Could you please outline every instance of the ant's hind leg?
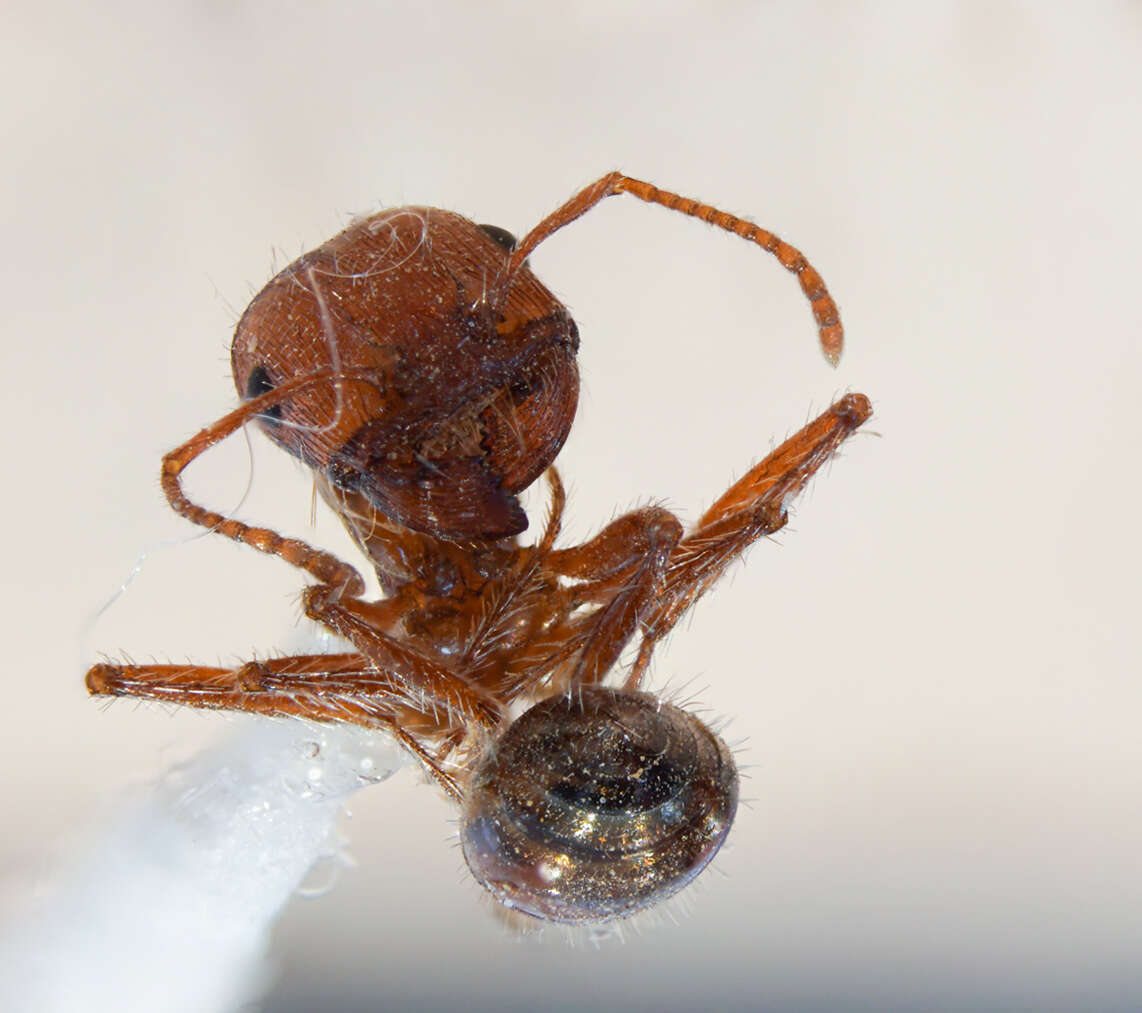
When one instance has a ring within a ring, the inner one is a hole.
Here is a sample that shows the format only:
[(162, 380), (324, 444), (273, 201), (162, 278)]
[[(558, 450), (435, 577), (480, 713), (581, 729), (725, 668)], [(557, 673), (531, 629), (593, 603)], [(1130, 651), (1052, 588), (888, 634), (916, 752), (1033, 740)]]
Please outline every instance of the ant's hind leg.
[(430, 777), (455, 799), (461, 798), (456, 777), (445, 771), (419, 737), (406, 729), (397, 718), (397, 709), (408, 705), (401, 684), (375, 669), (358, 653), (294, 656), (250, 662), (235, 669), (190, 665), (95, 665), (87, 672), (86, 685), (92, 695), (146, 699), (206, 709), (230, 710), (271, 717), (292, 717), (325, 723), (346, 723), (386, 732), (421, 762)]
[(814, 474), (835, 455), (841, 444), (871, 416), (871, 404), (863, 394), (848, 394), (778, 447), (737, 482), (709, 508), (691, 532), (680, 542), (668, 564), (662, 593), (656, 597), (645, 625), (643, 642), (627, 683), (628, 688), (638, 687), (656, 642), (668, 633), (690, 606), (716, 582), (729, 564), (757, 539), (775, 533), (787, 523), (789, 505), (804, 489)]

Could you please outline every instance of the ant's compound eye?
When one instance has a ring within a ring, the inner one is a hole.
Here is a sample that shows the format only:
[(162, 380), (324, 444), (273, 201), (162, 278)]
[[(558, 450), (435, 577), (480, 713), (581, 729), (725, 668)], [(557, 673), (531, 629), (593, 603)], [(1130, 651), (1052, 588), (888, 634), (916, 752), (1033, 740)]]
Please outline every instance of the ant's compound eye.
[(486, 234), (499, 245), (509, 252), (515, 249), (518, 244), (518, 240), (512, 233), (507, 230), (497, 226), (488, 224), (481, 224), (477, 227)]
[(737, 771), (725, 743), (693, 715), (647, 694), (591, 687), (542, 701), (523, 714), (486, 751), (475, 768), (461, 818), (460, 837), (465, 858), (475, 878), (504, 905), (540, 919), (566, 923), (601, 922), (624, 917), (654, 905), (684, 887), (703, 870), (724, 841), (736, 812), (738, 789)]
[[(275, 385), (264, 366), (258, 365), (251, 372), (246, 383), (245, 396), (248, 400), (270, 392), (274, 389)], [(283, 408), (281, 404), (276, 404), (257, 416), (268, 421), (277, 422), (281, 420)]]

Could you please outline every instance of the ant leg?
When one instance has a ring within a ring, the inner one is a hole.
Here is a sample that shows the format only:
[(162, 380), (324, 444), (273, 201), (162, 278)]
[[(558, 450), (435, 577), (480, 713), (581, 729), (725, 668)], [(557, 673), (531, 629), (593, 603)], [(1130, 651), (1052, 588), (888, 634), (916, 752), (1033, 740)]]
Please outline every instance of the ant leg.
[(505, 296), (514, 276), (537, 246), (557, 231), (588, 212), (607, 197), (627, 193), (645, 202), (658, 204), (666, 208), (708, 223), (758, 245), (775, 256), (784, 268), (797, 276), (803, 292), (810, 302), (818, 326), (819, 342), (826, 359), (835, 367), (843, 349), (843, 330), (836, 305), (819, 274), (801, 252), (768, 231), (752, 223), (690, 198), (657, 188), (653, 184), (635, 179), (616, 171), (608, 174), (581, 191), (531, 229), (514, 249), (491, 299), (493, 306), (498, 306)]
[(404, 642), (378, 628), (375, 612), (389, 601), (365, 602), (353, 597), (343, 597), (338, 589), (324, 584), (307, 588), (303, 598), (305, 614), (350, 642), (368, 661), (401, 688), (401, 693), (417, 709), (435, 715), (438, 707), (464, 724), (474, 721), (489, 730), (497, 730), (503, 719), (502, 709), (495, 698), (461, 676), (443, 667)]
[(534, 550), (538, 556), (545, 557), (551, 550), (561, 530), (563, 513), (566, 505), (566, 492), (558, 471), (554, 465), (548, 467), (544, 474), (549, 488), (550, 499), (543, 533)]
[(95, 665), (85, 676), (89, 693), (98, 696), (128, 696), (208, 709), (224, 709), (272, 717), (294, 717), (326, 723), (348, 723), (385, 731), (421, 762), (430, 777), (457, 801), (462, 797), (455, 777), (444, 770), (424, 743), (398, 720), (394, 708), (409, 706), (403, 686), (383, 672), (378, 672), (359, 654), (296, 656), (251, 662), (235, 669), (187, 665)]
[[(520, 615), (532, 616), (533, 621), (526, 645), (517, 650), (507, 668), (499, 670), (497, 697), (509, 701), (566, 662), (574, 659), (574, 669), (559, 682), (572, 685), (599, 683), (613, 666), (635, 630), (651, 596), (661, 587), (667, 562), (683, 531), (675, 516), (660, 508), (646, 508), (619, 518), (588, 542), (573, 548), (551, 551), (565, 497), (553, 468), (547, 475), (552, 487), (552, 504), (545, 534), (525, 567), (489, 608), (458, 666), (461, 671), (483, 674), (488, 647), (516, 635)], [(583, 582), (566, 588), (552, 578), (557, 574)], [(574, 617), (580, 606), (598, 604), (595, 613)]]
[(662, 593), (667, 566), (682, 536), (682, 526), (675, 516), (662, 507), (647, 507), (618, 518), (587, 543), (574, 548), (553, 552), (549, 558), (551, 568), (562, 575), (587, 581), (580, 593), (580, 599), (590, 600), (601, 592), (609, 598), (592, 618), (593, 628), (582, 647), (569, 681), (571, 686), (598, 683), (615, 663), (656, 597)]
[(478, 671), (488, 645), (498, 642), (521, 612), (537, 617), (560, 613), (569, 596), (565, 590), (555, 587), (551, 581), (537, 579), (540, 569), (545, 567), (561, 528), (562, 518), (566, 503), (566, 493), (557, 469), (550, 465), (545, 473), (550, 497), (543, 533), (539, 541), (534, 546), (522, 547), (519, 557), (525, 562), (504, 584), (498, 594), (491, 596), (458, 664), (459, 671)]
[(639, 655), (627, 680), (627, 688), (638, 687), (657, 641), (668, 633), (690, 606), (715, 583), (729, 564), (757, 539), (777, 532), (788, 522), (788, 507), (820, 467), (836, 453), (841, 443), (871, 416), (871, 404), (862, 393), (845, 396), (776, 449), (738, 481), (707, 510), (693, 531), (682, 540), (669, 561), (662, 593), (656, 597), (651, 612), (646, 621)]

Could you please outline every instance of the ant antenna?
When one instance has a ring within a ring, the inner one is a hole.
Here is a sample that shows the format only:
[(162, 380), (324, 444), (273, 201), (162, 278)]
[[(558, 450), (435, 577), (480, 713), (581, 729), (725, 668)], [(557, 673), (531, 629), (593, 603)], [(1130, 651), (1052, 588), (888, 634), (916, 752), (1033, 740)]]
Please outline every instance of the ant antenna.
[(650, 183), (631, 178), (617, 171), (609, 174), (584, 189), (536, 225), (513, 250), (499, 283), (493, 292), (492, 306), (501, 305), (516, 273), (538, 245), (562, 228), (588, 212), (607, 197), (626, 192), (645, 202), (657, 204), (715, 226), (756, 244), (774, 255), (787, 270), (796, 275), (804, 293), (810, 301), (817, 324), (821, 349), (830, 364), (836, 367), (843, 349), (843, 330), (837, 307), (820, 275), (801, 252), (772, 233), (752, 223), (693, 199), (660, 189)]

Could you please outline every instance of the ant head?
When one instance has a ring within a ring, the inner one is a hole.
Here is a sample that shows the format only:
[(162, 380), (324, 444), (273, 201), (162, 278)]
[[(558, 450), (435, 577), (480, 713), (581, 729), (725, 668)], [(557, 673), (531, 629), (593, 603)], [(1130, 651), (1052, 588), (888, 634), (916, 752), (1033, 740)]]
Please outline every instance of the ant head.
[(343, 490), (362, 493), (376, 509), (405, 527), (451, 541), (484, 540), (518, 535), (528, 524), (517, 496), (551, 464), (567, 437), (578, 401), (577, 330), (565, 307), (535, 278), (525, 262), (504, 272), (515, 243), (509, 232), (433, 208), (401, 208), (365, 218), (283, 270), (255, 297), (238, 324), (232, 348), (232, 369), (239, 394), (247, 400), (297, 378), (323, 373), (331, 379), (316, 379), (258, 418), (272, 439)]

